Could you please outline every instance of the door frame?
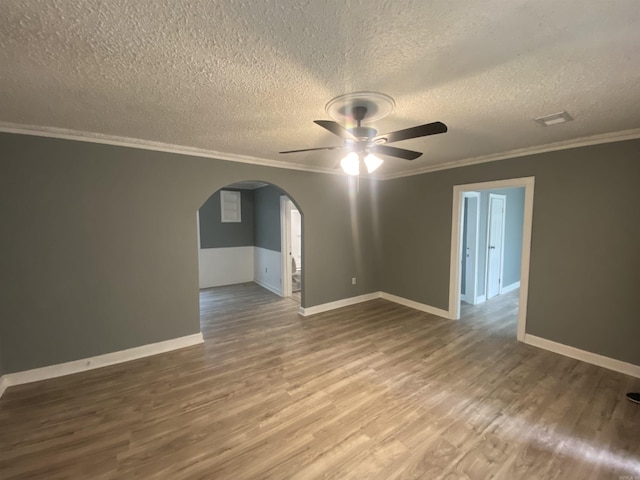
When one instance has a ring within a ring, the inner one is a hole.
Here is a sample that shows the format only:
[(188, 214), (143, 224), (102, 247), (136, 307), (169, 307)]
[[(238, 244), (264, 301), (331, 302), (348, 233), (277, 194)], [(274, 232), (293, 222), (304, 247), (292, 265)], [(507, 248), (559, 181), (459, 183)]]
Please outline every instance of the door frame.
[(281, 195), (280, 198), (281, 247), (281, 284), (283, 297), (290, 297), (292, 293), (291, 251), (291, 201), (286, 195)]
[(529, 279), (532, 228), (535, 178), (533, 176), (453, 186), (453, 195), (450, 274), (449, 297), (449, 318), (454, 319), (460, 319), (460, 293), (462, 230), (462, 210), (464, 206), (463, 193), (473, 191), (515, 187), (525, 187), (525, 194), (521, 266), (519, 301), (517, 328), (517, 341), (524, 341), (526, 329), (526, 321)]
[[(476, 199), (477, 204), (476, 209), (476, 226), (474, 238), (474, 245), (473, 274), (471, 296), (466, 287), (465, 290), (464, 300), (462, 294), (460, 296), (463, 300), (474, 305), (478, 303), (478, 275), (479, 235), (480, 213), (480, 192), (468, 191), (470, 192), (463, 192), (462, 206), (464, 210), (464, 200), (467, 199)], [(462, 252), (463, 244), (461, 240), (460, 245), (461, 252), (460, 253), (461, 263), (465, 259), (464, 252)], [(461, 290), (462, 282), (462, 275), (460, 275), (460, 283), (458, 288)], [(464, 232), (464, 228), (461, 227), (461, 236)], [(464, 211), (463, 212), (462, 221), (464, 221)], [(467, 219), (469, 215), (467, 211)]]
[(495, 296), (502, 294), (502, 280), (503, 276), (504, 254), (505, 227), (506, 221), (506, 205), (507, 199), (506, 195), (491, 193), (489, 193), (487, 212), (487, 232), (485, 270), (485, 299), (489, 300), (488, 292), (489, 280), (489, 265), (491, 229), (492, 212), (491, 207), (491, 203), (493, 199), (501, 199), (503, 202), (503, 207), (501, 215), (501, 230), (500, 257), (498, 273), (499, 277), (498, 286), (498, 292)]

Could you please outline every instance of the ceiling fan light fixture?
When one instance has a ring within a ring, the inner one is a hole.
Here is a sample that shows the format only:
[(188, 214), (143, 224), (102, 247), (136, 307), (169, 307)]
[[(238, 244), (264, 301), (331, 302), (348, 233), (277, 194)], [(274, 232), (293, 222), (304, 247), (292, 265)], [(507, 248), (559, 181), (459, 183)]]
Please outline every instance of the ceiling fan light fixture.
[(313, 120), (314, 123), (343, 140), (343, 145), (283, 151), (278, 153), (285, 154), (307, 152), (322, 150), (340, 150), (350, 152), (340, 161), (340, 165), (346, 174), (356, 176), (360, 174), (360, 163), (364, 163), (368, 173), (374, 172), (382, 164), (383, 160), (368, 152), (373, 151), (388, 156), (408, 160), (414, 160), (421, 156), (421, 152), (414, 151), (387, 145), (386, 144), (448, 132), (448, 127), (443, 123), (438, 121), (399, 130), (380, 135), (375, 128), (361, 126), (364, 120), (370, 121), (382, 112), (386, 115), (371, 98), (363, 98), (374, 96), (378, 99), (386, 98), (388, 107), (393, 107), (393, 100), (389, 97), (382, 94), (373, 94), (369, 92), (361, 92), (357, 94), (338, 97), (330, 102), (327, 106), (327, 111), (336, 115), (336, 119), (342, 119), (348, 117), (351, 121), (355, 121), (356, 125), (347, 128), (336, 121), (328, 120)]
[(340, 164), (345, 173), (355, 176), (359, 175), (360, 171), (360, 160), (358, 154), (355, 152), (351, 152), (341, 160)]
[(376, 169), (382, 165), (383, 161), (383, 160), (371, 153), (370, 153), (364, 158), (364, 162), (367, 168), (368, 173), (373, 173)]

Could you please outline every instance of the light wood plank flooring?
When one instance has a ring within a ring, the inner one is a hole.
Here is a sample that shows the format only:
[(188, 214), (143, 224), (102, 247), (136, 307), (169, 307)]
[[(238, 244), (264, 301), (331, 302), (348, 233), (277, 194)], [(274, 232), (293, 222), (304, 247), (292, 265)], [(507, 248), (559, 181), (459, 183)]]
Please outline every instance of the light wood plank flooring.
[(0, 478), (147, 479), (302, 479), (325, 478), (348, 479), (618, 479), (622, 476), (640, 476), (640, 407), (624, 399), (626, 390), (640, 390), (639, 380), (515, 342), (516, 291), (474, 308), (465, 306), (460, 322), (445, 320), (382, 300), (377, 300), (307, 318), (297, 316), (298, 302), (283, 299), (253, 284), (204, 290), (201, 294), (203, 345), (54, 380), (9, 388), (0, 401)]

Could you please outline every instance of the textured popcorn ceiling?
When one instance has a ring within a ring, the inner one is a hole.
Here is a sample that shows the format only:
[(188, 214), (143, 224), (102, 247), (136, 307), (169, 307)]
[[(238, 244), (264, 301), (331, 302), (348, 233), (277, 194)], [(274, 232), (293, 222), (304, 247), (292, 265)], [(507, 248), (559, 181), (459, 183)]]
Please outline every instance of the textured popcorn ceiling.
[[(637, 0), (535, 0), (431, 1), (369, 0), (303, 1), (87, 0), (2, 1), (0, 21), (0, 123), (55, 128), (164, 143), (330, 169), (337, 163), (336, 151), (278, 156), (279, 150), (341, 144), (339, 140), (311, 122), (315, 119), (327, 119), (324, 104), (336, 95), (363, 90), (384, 92), (396, 99), (396, 110), (373, 126), (382, 132), (440, 120), (451, 129), (443, 135), (394, 144), (426, 153), (415, 162), (388, 158), (380, 171), (384, 177), (445, 163), (591, 136), (640, 128), (640, 6)], [(563, 110), (569, 111), (575, 121), (545, 129), (532, 119)]]

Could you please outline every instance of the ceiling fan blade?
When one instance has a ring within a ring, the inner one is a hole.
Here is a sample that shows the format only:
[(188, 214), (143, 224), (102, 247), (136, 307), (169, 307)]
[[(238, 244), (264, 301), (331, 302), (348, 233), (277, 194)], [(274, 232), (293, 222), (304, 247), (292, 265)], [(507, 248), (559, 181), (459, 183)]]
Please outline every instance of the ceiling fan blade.
[(385, 145), (379, 145), (374, 148), (375, 153), (378, 153), (390, 156), (401, 158), (407, 160), (413, 160), (421, 156), (422, 154), (421, 152), (413, 151)]
[(423, 125), (422, 125), (380, 135), (374, 138), (374, 141), (381, 139), (386, 139), (386, 143), (390, 143), (420, 137), (444, 133), (448, 130), (447, 126), (441, 122), (435, 122)]
[(324, 128), (334, 134), (346, 140), (356, 140), (358, 139), (347, 130), (339, 124), (333, 121), (321, 120), (314, 120), (314, 123)]
[(278, 152), (281, 154), (295, 153), (312, 151), (325, 150), (332, 150), (341, 149), (344, 147), (340, 146), (336, 146), (334, 147), (322, 147), (306, 149), (292, 150), (288, 151), (284, 151)]

